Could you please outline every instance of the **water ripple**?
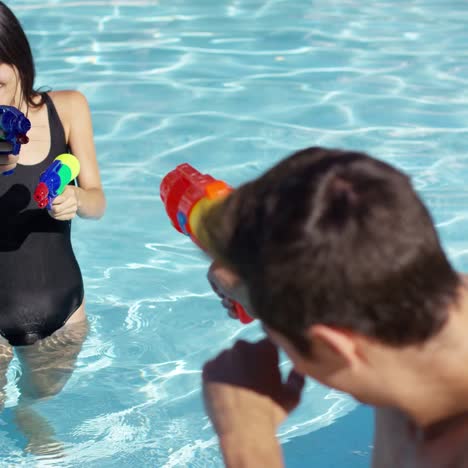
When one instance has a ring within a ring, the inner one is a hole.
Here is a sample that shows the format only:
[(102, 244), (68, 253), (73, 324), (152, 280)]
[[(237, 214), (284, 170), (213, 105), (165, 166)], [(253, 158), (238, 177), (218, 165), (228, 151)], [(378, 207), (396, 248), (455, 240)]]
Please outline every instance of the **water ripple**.
[[(161, 178), (178, 163), (187, 162), (236, 186), (260, 174), (289, 152), (310, 145), (345, 147), (369, 152), (407, 171), (431, 210), (446, 249), (457, 268), (468, 268), (466, 166), (468, 146), (467, 37), (468, 3), (459, 1), (412, 0), (291, 2), (284, 0), (174, 1), (126, 0), (16, 0), (13, 6), (32, 41), (40, 86), (81, 89), (90, 101), (99, 160), (108, 202), (106, 217), (98, 223), (81, 220), (74, 221), (73, 244), (84, 275), (91, 329), (71, 379), (61, 394), (37, 407), (50, 421), (67, 452), (62, 466), (110, 467), (115, 466), (222, 466), (222, 461), (200, 399), (200, 370), (204, 361), (239, 337), (254, 340), (263, 335), (257, 323), (244, 327), (229, 319), (205, 280), (209, 261), (191, 242), (171, 227), (158, 194)], [(320, 429), (353, 409), (355, 403), (343, 395), (309, 383), (301, 407), (281, 430), (282, 443)], [(34, 456), (24, 454), (18, 435), (5, 431), (8, 421), (1, 431), (0, 458), (11, 466), (31, 466)], [(8, 375), (6, 412), (16, 407), (19, 363), (14, 361)], [(346, 447), (347, 453), (365, 452), (366, 447)]]

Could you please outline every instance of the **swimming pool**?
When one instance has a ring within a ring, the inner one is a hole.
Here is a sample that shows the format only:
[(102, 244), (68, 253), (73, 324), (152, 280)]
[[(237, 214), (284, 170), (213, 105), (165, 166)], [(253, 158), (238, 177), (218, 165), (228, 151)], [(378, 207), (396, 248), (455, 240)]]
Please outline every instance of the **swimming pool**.
[[(7, 406), (0, 418), (0, 466), (30, 466), (39, 459), (40, 466), (101, 467), (125, 466), (200, 467), (223, 466), (214, 436), (204, 414), (200, 397), (200, 369), (203, 362), (238, 337), (254, 339), (262, 335), (256, 323), (245, 328), (228, 319), (205, 279), (207, 262), (187, 239), (177, 234), (168, 223), (157, 192), (162, 176), (183, 161), (236, 185), (256, 175), (293, 150), (310, 145), (342, 146), (367, 151), (408, 171), (435, 216), (444, 243), (458, 268), (468, 267), (468, 227), (465, 154), (468, 146), (467, 37), (468, 4), (458, 0), (437, 1), (277, 0), (192, 1), (188, 0), (15, 0), (8, 3), (22, 21), (34, 48), (39, 84), (56, 88), (78, 88), (87, 95), (92, 110), (98, 154), (109, 205), (105, 218), (99, 222), (75, 221), (73, 242), (85, 279), (91, 330), (71, 380), (57, 397), (35, 405), (64, 446), (64, 459), (51, 455), (35, 456), (23, 452), (24, 441), (14, 426), (12, 415), (18, 396), (15, 383), (20, 375), (16, 361), (10, 369)], [(370, 411), (341, 394), (309, 383), (300, 409), (281, 430), (287, 466), (297, 468), (306, 466), (359, 468), (370, 464), (372, 423)]]

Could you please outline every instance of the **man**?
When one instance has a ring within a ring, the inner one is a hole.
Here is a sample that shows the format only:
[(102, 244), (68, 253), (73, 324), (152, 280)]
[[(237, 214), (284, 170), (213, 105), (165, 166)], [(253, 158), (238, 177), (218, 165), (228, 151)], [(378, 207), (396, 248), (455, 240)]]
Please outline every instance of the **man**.
[[(298, 403), (305, 377), (311, 377), (326, 385), (348, 393), (357, 399), (376, 408), (376, 426), (373, 466), (386, 468), (423, 467), (468, 467), (468, 300), (466, 280), (451, 267), (441, 246), (431, 218), (406, 176), (391, 166), (360, 153), (309, 147), (287, 158), (257, 179), (244, 185), (210, 210), (203, 220), (201, 238), (214, 262), (209, 273), (210, 280), (226, 306), (237, 300), (262, 324), (268, 338), (257, 343), (240, 341), (203, 366), (203, 383), (205, 405), (218, 436), (226, 465), (230, 467), (283, 467), (280, 445), (275, 436), (278, 426)], [(286, 382), (282, 382), (278, 367), (278, 347), (282, 347), (295, 367)]]

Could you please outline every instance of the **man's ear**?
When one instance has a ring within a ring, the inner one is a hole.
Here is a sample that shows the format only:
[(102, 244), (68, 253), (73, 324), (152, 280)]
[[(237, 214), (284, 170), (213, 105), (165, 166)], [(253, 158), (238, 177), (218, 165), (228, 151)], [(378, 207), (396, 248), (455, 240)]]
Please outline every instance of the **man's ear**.
[(322, 357), (331, 363), (335, 363), (335, 367), (351, 367), (356, 363), (357, 355), (356, 336), (350, 331), (325, 325), (314, 325), (309, 328), (307, 334), (313, 345), (313, 353), (318, 357)]

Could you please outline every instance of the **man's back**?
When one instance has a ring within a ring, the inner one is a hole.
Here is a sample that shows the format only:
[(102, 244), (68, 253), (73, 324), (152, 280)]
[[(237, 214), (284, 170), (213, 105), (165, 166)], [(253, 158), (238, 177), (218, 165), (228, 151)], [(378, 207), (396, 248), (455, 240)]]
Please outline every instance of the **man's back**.
[(435, 426), (429, 431), (423, 432), (412, 424), (408, 417), (398, 410), (385, 408), (376, 410), (375, 439), (373, 461), (373, 468), (468, 468), (468, 415), (457, 417), (446, 423)]

